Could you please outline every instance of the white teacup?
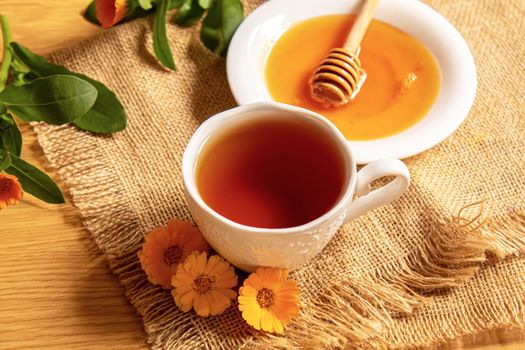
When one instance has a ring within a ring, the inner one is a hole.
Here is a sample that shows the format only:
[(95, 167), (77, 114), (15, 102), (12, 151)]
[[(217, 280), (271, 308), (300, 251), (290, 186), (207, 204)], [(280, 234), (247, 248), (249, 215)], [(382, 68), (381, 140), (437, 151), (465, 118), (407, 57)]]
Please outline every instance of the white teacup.
[[(293, 270), (308, 262), (326, 246), (340, 226), (349, 222), (369, 210), (393, 201), (402, 195), (408, 187), (410, 180), (409, 172), (404, 163), (396, 159), (382, 159), (369, 164), (357, 172), (356, 163), (348, 143), (340, 131), (324, 117), (314, 112), (301, 108), (274, 102), (261, 102), (241, 106), (222, 112), (210, 118), (200, 126), (190, 140), (183, 156), (182, 169), (186, 198), (193, 217), (202, 233), (211, 246), (222, 256), (240, 269), (250, 272), (261, 266), (272, 266), (286, 268)], [(282, 118), (299, 118), (322, 129), (342, 151), (346, 177), (343, 193), (335, 204), (329, 211), (312, 221), (296, 227), (273, 229), (247, 226), (233, 221), (219, 214), (204, 202), (196, 185), (195, 174), (199, 154), (210, 137), (240, 122), (245, 122), (252, 118), (256, 119), (276, 113)], [(386, 176), (395, 176), (394, 180), (379, 189), (370, 191), (370, 183), (377, 179)]]

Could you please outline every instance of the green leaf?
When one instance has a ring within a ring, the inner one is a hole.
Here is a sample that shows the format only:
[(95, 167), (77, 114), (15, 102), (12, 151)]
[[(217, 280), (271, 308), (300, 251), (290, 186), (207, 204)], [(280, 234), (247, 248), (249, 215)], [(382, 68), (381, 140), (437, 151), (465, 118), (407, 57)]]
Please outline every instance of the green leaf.
[(54, 75), (52, 76), (39, 78), (26, 85), (18, 86), (8, 86), (5, 90), (0, 93), (0, 103), (4, 104), (13, 114), (25, 121), (44, 121), (51, 124), (61, 124), (68, 123), (84, 115), (93, 105), (97, 96), (97, 90), (89, 83), (77, 77), (68, 75)]
[[(14, 58), (11, 64), (11, 71), (13, 79), (11, 83), (14, 85), (18, 86), (26, 84), (37, 78), (38, 76), (31, 72), (30, 68), (25, 64), (16, 58), (13, 53)], [(11, 46), (9, 46), (10, 51), (13, 51)]]
[(83, 17), (88, 21), (94, 24), (99, 26), (101, 25), (96, 16), (96, 0), (93, 0), (88, 6), (84, 12)]
[(145, 10), (150, 10), (152, 7), (152, 1), (154, 0), (138, 0), (138, 2), (141, 8)]
[(6, 172), (17, 177), (25, 191), (42, 200), (48, 203), (58, 204), (65, 202), (62, 192), (52, 179), (46, 174), (37, 168), (14, 155), (10, 153), (11, 165), (5, 169)]
[(20, 132), (13, 118), (10, 114), (5, 113), (0, 120), (0, 148), (1, 148), (17, 156), (21, 156), (22, 144), (22, 137)]
[(179, 8), (183, 3), (186, 0), (171, 0), (169, 4), (168, 5), (168, 10), (171, 10)]
[(126, 129), (127, 119), (126, 113), (123, 106), (115, 94), (102, 83), (79, 73), (73, 72), (63, 66), (50, 63), (42, 57), (33, 53), (23, 46), (13, 42), (11, 45), (16, 58), (28, 66), (31, 70), (33, 74), (40, 76), (49, 76), (57, 74), (70, 75), (83, 79), (93, 85), (98, 91), (97, 99), (92, 107), (85, 115), (80, 118), (75, 120), (74, 124), (85, 130), (98, 133), (112, 133)]
[(35, 79), (35, 78), (28, 74), (28, 75), (21, 73), (14, 73), (12, 83), (13, 85), (18, 86), (24, 85), (29, 83), (33, 80)]
[(244, 18), (243, 13), (243, 6), (240, 0), (216, 0), (210, 8), (202, 24), (200, 35), (201, 40), (206, 47), (216, 54), (223, 56), (225, 56), (230, 42), (235, 31)]
[[(14, 73), (18, 73), (25, 74), (30, 73), (30, 68), (25, 64), (16, 58), (16, 55), (15, 57), (11, 63), (11, 68)], [(9, 48), (11, 51), (13, 50), (11, 46), (9, 46)]]
[(173, 70), (176, 70), (175, 64), (174, 62), (166, 32), (166, 15), (167, 9), (169, 5), (169, 0), (162, 0), (158, 6), (153, 18), (153, 46), (155, 54), (158, 60), (166, 67)]
[(0, 108), (0, 125), (2, 121), (5, 122), (9, 125), (13, 125), (14, 123), (11, 116), (7, 113), (7, 109), (5, 106), (1, 105)]
[(213, 0), (198, 0), (198, 2), (201, 8), (205, 9), (209, 9), (212, 4)]
[(11, 166), (11, 158), (8, 152), (4, 151), (5, 150), (0, 150), (0, 171), (4, 170)]
[(183, 0), (182, 4), (177, 13), (175, 20), (178, 25), (184, 27), (188, 27), (193, 25), (199, 21), (205, 11), (199, 4), (199, 0)]

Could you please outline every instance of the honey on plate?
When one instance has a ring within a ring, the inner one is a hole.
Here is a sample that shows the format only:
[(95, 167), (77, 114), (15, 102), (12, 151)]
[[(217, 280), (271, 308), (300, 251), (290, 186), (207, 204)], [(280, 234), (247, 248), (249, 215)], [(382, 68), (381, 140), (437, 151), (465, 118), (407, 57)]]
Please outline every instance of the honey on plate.
[(325, 116), (339, 128), (348, 140), (359, 141), (370, 140), (387, 137), (406, 130), (422, 119), (430, 109), (440, 90), (441, 77), (438, 63), (430, 51), (417, 39), (381, 21), (373, 20), (362, 43), (359, 58), (367, 76), (357, 96), (346, 105), (341, 107), (325, 107), (311, 99), (308, 83), (314, 71), (332, 48), (339, 47), (343, 44), (349, 28), (355, 19), (354, 15), (330, 15), (309, 19), (294, 25), (281, 36), (273, 47), (266, 63), (266, 81), (269, 92), (274, 100), (306, 108), (317, 112)]

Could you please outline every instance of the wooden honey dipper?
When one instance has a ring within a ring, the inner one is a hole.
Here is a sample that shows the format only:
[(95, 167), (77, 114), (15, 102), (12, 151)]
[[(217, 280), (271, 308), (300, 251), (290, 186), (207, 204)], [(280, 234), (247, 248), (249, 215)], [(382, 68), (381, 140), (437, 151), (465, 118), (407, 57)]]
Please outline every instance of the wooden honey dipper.
[(361, 68), (361, 64), (358, 58), (360, 44), (371, 21), (379, 0), (364, 0), (364, 3), (350, 31), (342, 48), (333, 48), (314, 73), (309, 83), (311, 96), (316, 101), (329, 106), (340, 106), (348, 103), (359, 88), (362, 81), (366, 75)]

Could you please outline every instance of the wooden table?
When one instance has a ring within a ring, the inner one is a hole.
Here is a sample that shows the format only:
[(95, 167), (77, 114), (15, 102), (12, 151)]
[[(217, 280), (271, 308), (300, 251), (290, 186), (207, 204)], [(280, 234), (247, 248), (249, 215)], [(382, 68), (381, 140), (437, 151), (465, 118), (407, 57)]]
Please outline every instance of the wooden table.
[[(147, 349), (144, 339), (145, 335), (140, 319), (125, 298), (123, 289), (100, 257), (98, 250), (86, 231), (82, 227), (78, 211), (67, 198), (68, 204), (57, 206), (46, 205), (27, 194), (20, 204), (0, 212), (0, 349)], [(87, 4), (87, 0), (50, 1), (46, 0), (0, 0), (0, 13), (9, 17), (15, 39), (38, 53), (44, 53), (90, 36), (101, 30), (85, 21), (79, 15)], [(512, 350), (525, 349), (525, 332), (500, 330), (458, 340), (442, 347), (446, 349), (472, 348), (489, 350), (502, 349)], [(63, 187), (56, 175), (49, 169), (33, 133), (27, 126), (23, 126), (24, 142), (24, 158), (49, 172), (58, 183)]]

